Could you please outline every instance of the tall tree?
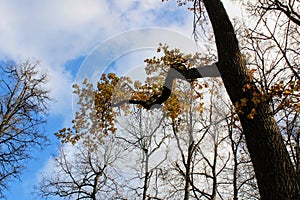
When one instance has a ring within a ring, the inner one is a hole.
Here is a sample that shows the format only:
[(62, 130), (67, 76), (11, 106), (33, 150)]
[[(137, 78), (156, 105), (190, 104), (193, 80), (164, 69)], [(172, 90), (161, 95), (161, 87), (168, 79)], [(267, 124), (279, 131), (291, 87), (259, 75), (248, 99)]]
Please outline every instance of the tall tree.
[(28, 61), (21, 64), (17, 64), (13, 62), (0, 64), (0, 147), (0, 196), (3, 196), (3, 189), (7, 189), (10, 181), (14, 178), (18, 178), (18, 177), (25, 166), (25, 161), (31, 158), (30, 151), (34, 148), (42, 148), (48, 143), (45, 134), (44, 136), (42, 126), (45, 122), (45, 115), (48, 110), (47, 104), (49, 100), (49, 95), (44, 85), (47, 79), (45, 74), (40, 74), (37, 69), (39, 63), (35, 61)]
[[(249, 103), (239, 115), (246, 139), (247, 144), (253, 164), (262, 200), (263, 199), (295, 199), (299, 198), (300, 190), (296, 174), (283, 141), (280, 131), (267, 102), (262, 102), (256, 105), (256, 114), (254, 118), (250, 120), (247, 116), (253, 107), (253, 103)], [(250, 102), (253, 96), (253, 92), (258, 90), (251, 79), (246, 67), (244, 58), (239, 49), (239, 44), (235, 32), (224, 7), (220, 0), (203, 0), (206, 9), (210, 19), (214, 32), (218, 53), (218, 68), (221, 74), (224, 84), (233, 103), (238, 102), (245, 97)], [(247, 92), (243, 91), (244, 85), (251, 84), (252, 89)]]
[(123, 160), (131, 161), (132, 166), (127, 166), (130, 170), (133, 177), (130, 178), (132, 182), (139, 183), (140, 187), (135, 187), (129, 184), (123, 188), (133, 191), (136, 196), (140, 196), (142, 200), (152, 199), (159, 199), (160, 192), (158, 187), (156, 187), (156, 177), (154, 176), (160, 169), (168, 157), (166, 149), (170, 136), (163, 128), (165, 117), (162, 113), (150, 113), (141, 108), (136, 109), (138, 110), (132, 109), (129, 115), (123, 117), (118, 120), (119, 129), (120, 129), (116, 136), (121, 142), (125, 144), (127, 150), (126, 153), (128, 157)]
[[(185, 98), (180, 100), (182, 109), (180, 116), (182, 119), (178, 128), (176, 123), (172, 123), (172, 129), (179, 153), (172, 165), (176, 174), (169, 178), (172, 182), (177, 179), (174, 177), (182, 177), (182, 180), (177, 181), (177, 185), (173, 183), (172, 184), (175, 190), (174, 192), (180, 193), (182, 191), (182, 199), (215, 199), (220, 198), (227, 199), (224, 194), (226, 190), (220, 190), (219, 188), (222, 184), (219, 179), (222, 175), (225, 168), (229, 162), (230, 156), (226, 143), (227, 137), (227, 131), (224, 131), (224, 115), (220, 115), (217, 111), (218, 110), (228, 111), (225, 109), (221, 109), (219, 101), (220, 90), (218, 90), (219, 84), (214, 80), (200, 84), (196, 81), (191, 84), (191, 88), (190, 90), (184, 87), (180, 91)], [(199, 96), (204, 96), (203, 92), (207, 98), (209, 96), (210, 101), (205, 100), (204, 104), (199, 102)], [(176, 148), (173, 148), (173, 152), (175, 152)], [(227, 191), (229, 190), (227, 184)], [(202, 184), (204, 182), (207, 184)]]
[(118, 171), (113, 166), (123, 155), (123, 147), (113, 136), (109, 136), (100, 141), (95, 140), (95, 144), (98, 148), (93, 150), (79, 142), (74, 146), (68, 144), (61, 147), (58, 155), (53, 160), (50, 171), (41, 174), (41, 180), (38, 186), (36, 186), (36, 192), (39, 197), (47, 199), (54, 196), (63, 199), (88, 199), (92, 200), (103, 199), (122, 199), (126, 198), (124, 195), (123, 185), (122, 185), (124, 177), (121, 177)]
[[(194, 3), (199, 6), (194, 12), (201, 12), (205, 9), (210, 20), (215, 38), (218, 55), (218, 61), (216, 64), (220, 73), (229, 96), (233, 104), (237, 105), (239, 110), (238, 114), (245, 136), (247, 145), (253, 164), (261, 197), (263, 199), (298, 199), (300, 194), (299, 184), (297, 180), (297, 176), (285, 145), (282, 138), (280, 130), (276, 122), (268, 101), (262, 99), (259, 101), (252, 101), (261, 94), (253, 81), (251, 74), (247, 69), (245, 60), (240, 50), (238, 41), (233, 26), (221, 1), (219, 0), (203, 0), (200, 2), (195, 0)], [(128, 101), (128, 103), (136, 103), (142, 105), (147, 109), (156, 104), (160, 104), (167, 100), (171, 93), (172, 83), (175, 78), (184, 78), (188, 80), (202, 77), (201, 73), (194, 68), (190, 69), (182, 68), (182, 64), (175, 63), (170, 63), (170, 69), (165, 81), (161, 95), (143, 102), (139, 101)], [(241, 100), (247, 103), (242, 106)]]

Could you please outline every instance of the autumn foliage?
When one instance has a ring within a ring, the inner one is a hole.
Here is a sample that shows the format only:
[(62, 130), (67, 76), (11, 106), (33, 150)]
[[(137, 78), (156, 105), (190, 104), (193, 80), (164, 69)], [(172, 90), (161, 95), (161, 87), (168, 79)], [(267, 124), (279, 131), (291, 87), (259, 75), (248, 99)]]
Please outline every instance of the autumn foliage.
[[(55, 135), (64, 142), (70, 142), (74, 145), (80, 138), (84, 138), (86, 145), (92, 146), (95, 139), (100, 140), (103, 136), (114, 133), (117, 129), (115, 125), (117, 116), (130, 114), (130, 105), (127, 101), (119, 106), (115, 106), (118, 102), (126, 100), (145, 101), (160, 96), (164, 79), (169, 69), (171, 64), (182, 63), (188, 69), (199, 65), (199, 63), (209, 63), (210, 60), (199, 53), (186, 55), (181, 53), (179, 49), (170, 50), (168, 46), (160, 44), (156, 52), (163, 55), (160, 57), (155, 57), (145, 60), (146, 66), (145, 71), (148, 76), (144, 84), (138, 80), (132, 81), (130, 77), (118, 77), (115, 73), (102, 74), (96, 88), (85, 79), (81, 86), (74, 84), (74, 92), (78, 97), (78, 110), (75, 114), (72, 128), (63, 128)], [(257, 107), (263, 102), (276, 102), (277, 110), (284, 109), (292, 109), (299, 112), (300, 108), (299, 99), (300, 80), (295, 81), (291, 80), (286, 82), (282, 80), (271, 87), (268, 91), (260, 90), (251, 83), (244, 85), (243, 90), (247, 97), (241, 99), (234, 104), (236, 114), (246, 115), (249, 120), (254, 119)], [(180, 89), (184, 81), (181, 80), (173, 82), (173, 88), (171, 96), (161, 106), (167, 117), (179, 129), (180, 123), (184, 118), (184, 113), (190, 109), (189, 104), (183, 103), (187, 101), (187, 91)], [(203, 88), (209, 88), (208, 82), (196, 80), (186, 80), (190, 85), (190, 90), (188, 96), (199, 105), (193, 108), (202, 113), (205, 105), (203, 101)], [(256, 80), (256, 68), (248, 71), (252, 80)], [(138, 109), (143, 107), (137, 104)], [(239, 118), (234, 117), (235, 121)]]
[[(160, 44), (156, 52), (164, 54), (160, 57), (155, 57), (144, 60), (147, 64), (145, 69), (148, 77), (143, 84), (139, 80), (133, 81), (128, 77), (118, 77), (115, 73), (102, 74), (97, 84), (96, 90), (91, 82), (90, 84), (86, 78), (80, 87), (77, 83), (73, 85), (74, 93), (78, 97), (78, 101), (74, 119), (72, 120), (73, 128), (64, 128), (55, 134), (63, 143), (68, 142), (75, 144), (80, 138), (84, 138), (86, 144), (92, 146), (92, 141), (96, 139), (100, 140), (105, 135), (115, 133), (116, 129), (115, 124), (116, 116), (130, 114), (130, 104), (123, 104), (117, 107), (114, 105), (118, 102), (124, 100), (130, 100), (145, 101), (160, 95), (165, 76), (171, 64), (182, 63), (188, 68), (192, 68), (200, 62), (204, 63), (208, 62), (207, 58), (202, 58), (200, 53), (184, 55), (179, 49), (169, 50), (169, 46)], [(171, 95), (161, 107), (165, 111), (166, 117), (179, 126), (181, 120), (180, 115), (182, 112), (188, 110), (185, 103), (181, 103), (186, 101), (186, 95), (180, 90), (180, 86), (184, 81), (178, 81), (173, 83), (173, 90)], [(207, 82), (200, 83), (194, 80), (188, 80), (189, 84), (192, 89), (189, 95), (194, 96), (193, 100), (199, 100), (199, 106), (197, 108), (200, 112), (205, 104), (200, 102), (203, 97), (201, 89), (208, 87)], [(138, 104), (137, 107), (142, 108)]]

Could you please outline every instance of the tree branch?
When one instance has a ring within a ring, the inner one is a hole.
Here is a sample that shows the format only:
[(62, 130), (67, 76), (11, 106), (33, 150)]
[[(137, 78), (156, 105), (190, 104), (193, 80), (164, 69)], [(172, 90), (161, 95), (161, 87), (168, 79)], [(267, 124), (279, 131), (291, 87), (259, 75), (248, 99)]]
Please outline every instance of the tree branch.
[(169, 98), (171, 94), (173, 81), (177, 78), (180, 79), (185, 80), (189, 82), (193, 81), (198, 78), (209, 77), (219, 77), (220, 75), (218, 70), (216, 64), (208, 65), (203, 67), (187, 69), (185, 65), (182, 63), (176, 63), (171, 65), (166, 77), (164, 84), (162, 88), (162, 91), (160, 95), (155, 94), (145, 101), (132, 99), (130, 100), (123, 100), (116, 103), (112, 103), (112, 107), (118, 107), (126, 103), (129, 104), (136, 104), (140, 105), (146, 109), (149, 110), (152, 108), (157, 108)]

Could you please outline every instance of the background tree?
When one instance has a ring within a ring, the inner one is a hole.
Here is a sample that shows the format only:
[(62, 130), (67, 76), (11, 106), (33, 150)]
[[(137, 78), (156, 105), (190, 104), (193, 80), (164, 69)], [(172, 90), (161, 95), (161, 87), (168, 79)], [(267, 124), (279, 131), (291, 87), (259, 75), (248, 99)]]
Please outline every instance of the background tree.
[[(181, 112), (179, 116), (180, 120), (180, 126), (176, 123), (171, 123), (174, 136), (170, 142), (176, 143), (172, 148), (172, 153), (177, 155), (174, 160), (169, 158), (169, 163), (164, 169), (161, 176), (161, 183), (163, 188), (168, 188), (168, 195), (164, 198), (183, 199), (236, 199), (240, 197), (243, 199), (260, 199), (257, 193), (257, 188), (251, 163), (244, 144), (241, 140), (244, 136), (239, 132), (230, 130), (234, 125), (234, 121), (231, 117), (233, 112), (232, 107), (227, 108), (229, 101), (224, 93), (221, 81), (208, 79), (193, 83), (193, 89), (181, 86), (181, 90), (177, 92), (178, 86), (174, 90), (179, 95), (176, 95), (180, 102)], [(236, 148), (231, 151), (231, 144)], [(201, 95), (201, 101), (198, 100)]]
[[(205, 131), (201, 139), (204, 140), (196, 142), (201, 144), (198, 144), (195, 149), (194, 163), (193, 166), (192, 181), (194, 188), (193, 193), (196, 195), (197, 199), (224, 199), (232, 197), (232, 192), (229, 194), (225, 191), (232, 191), (232, 187), (232, 185), (224, 185), (224, 177), (228, 177), (229, 173), (225, 173), (225, 170), (231, 162), (231, 154), (228, 141), (228, 136), (227, 127), (225, 126), (225, 122), (228, 111), (225, 106), (224, 102), (228, 101), (227, 96), (222, 95), (224, 89), (221, 82), (218, 80), (212, 80), (206, 84), (208, 92), (204, 94), (207, 98), (206, 107), (200, 117), (200, 122)], [(205, 186), (200, 182), (206, 182), (208, 186)]]
[[(164, 115), (154, 113), (155, 115), (145, 111), (140, 108), (132, 109), (125, 107), (118, 110), (113, 110), (110, 104), (112, 98), (118, 98), (118, 96), (129, 94), (128, 90), (136, 90), (135, 96), (138, 98), (146, 98), (147, 85), (142, 85), (137, 81), (133, 85), (131, 80), (125, 77), (119, 78), (113, 73), (107, 75), (103, 75), (97, 84), (97, 89), (93, 88), (93, 84), (89, 83), (86, 79), (81, 86), (74, 84), (74, 92), (78, 97), (78, 110), (75, 114), (75, 119), (72, 121), (74, 126), (71, 128), (61, 130), (55, 135), (62, 139), (62, 143), (71, 142), (75, 147), (69, 146), (71, 153), (64, 154), (64, 147), (59, 155), (55, 157), (54, 168), (50, 176), (45, 175), (41, 182), (41, 186), (36, 188), (39, 195), (43, 197), (58, 196), (68, 199), (76, 198), (83, 199), (121, 199), (142, 197), (142, 199), (153, 198), (158, 195), (157, 188), (153, 182), (152, 174), (156, 173), (158, 166), (164, 161), (166, 156), (164, 151), (162, 159), (154, 165), (152, 157), (160, 151), (160, 147), (166, 145), (168, 136), (160, 127), (164, 120)], [(115, 133), (117, 125), (119, 128), (119, 132)], [(115, 125), (114, 119), (118, 119)]]
[(117, 139), (121, 140), (127, 148), (126, 155), (128, 156), (124, 160), (129, 163), (128, 170), (135, 175), (130, 178), (132, 182), (138, 182), (140, 186), (139, 187), (129, 186), (127, 190), (133, 190), (135, 195), (132, 198), (140, 197), (144, 200), (154, 198), (158, 199), (160, 195), (160, 190), (157, 186), (157, 178), (155, 176), (165, 162), (168, 156), (168, 148), (167, 148), (170, 138), (170, 134), (163, 128), (165, 123), (165, 115), (159, 112), (152, 113), (144, 111), (144, 109), (140, 108), (136, 109), (132, 108), (126, 116), (122, 117), (118, 120), (119, 130), (116, 134)]
[(18, 178), (21, 172), (25, 167), (25, 163), (31, 158), (30, 151), (35, 148), (42, 149), (48, 142), (44, 133), (43, 126), (48, 109), (47, 104), (49, 100), (49, 95), (47, 90), (45, 89), (46, 75), (38, 73), (38, 68), (39, 62), (35, 61), (27, 61), (21, 64), (17, 64), (13, 62), (1, 63), (0, 68), (0, 151), (0, 196), (3, 196), (3, 189), (8, 189), (10, 183), (14, 178)]
[[(236, 184), (239, 192), (236, 196), (247, 196), (246, 192), (249, 187), (241, 187), (247, 185), (247, 179), (238, 177), (238, 173), (231, 179), (233, 173), (229, 165), (233, 163), (230, 150), (231, 141), (229, 140), (226, 121), (232, 126), (234, 125), (230, 118), (233, 114), (226, 108), (226, 96), (222, 95), (224, 90), (220, 89), (221, 81), (204, 80), (200, 79), (189, 83), (180, 80), (172, 85), (173, 93), (164, 104), (153, 110), (147, 111), (143, 109), (143, 105), (134, 106), (126, 104), (117, 103), (120, 107), (111, 107), (114, 103), (109, 104), (105, 99), (112, 101), (121, 99), (121, 102), (129, 102), (123, 99), (130, 99), (134, 102), (146, 101), (160, 91), (160, 83), (164, 80), (156, 75), (165, 76), (167, 66), (163, 63), (166, 57), (183, 60), (185, 56), (178, 50), (168, 50), (167, 46), (160, 45), (159, 51), (163, 50), (165, 54), (160, 58), (147, 60), (148, 64), (146, 70), (149, 75), (144, 85), (138, 81), (134, 82), (127, 78), (117, 78), (114, 74), (103, 75), (98, 83), (98, 88), (93, 89), (92, 85), (85, 80), (82, 87), (75, 86), (75, 91), (79, 98), (79, 107), (75, 117), (73, 129), (63, 129), (56, 135), (62, 138), (64, 142), (69, 141), (75, 144), (78, 138), (83, 148), (97, 152), (105, 142), (106, 137), (116, 136), (125, 147), (124, 151), (126, 155), (120, 159), (124, 166), (129, 163), (130, 173), (125, 173), (119, 167), (116, 171), (125, 182), (122, 194), (126, 193), (127, 198), (134, 198), (141, 197), (145, 198), (162, 199), (170, 198), (177, 199), (201, 199), (228, 198), (232, 197), (232, 186), (234, 179), (238, 179)], [(56, 195), (60, 188), (51, 187), (56, 184), (64, 185), (54, 178), (51, 184), (44, 184), (45, 190), (40, 192), (45, 193), (49, 187), (54, 191), (50, 195)], [(119, 129), (113, 134), (107, 134), (105, 126), (114, 117), (117, 122), (111, 121), (110, 126)], [(200, 59), (200, 55), (185, 55), (190, 58), (190, 62)], [(71, 156), (67, 158), (69, 164), (83, 162), (79, 160), (74, 161)], [(82, 177), (78, 176), (75, 183), (82, 183)], [(58, 177), (69, 176), (65, 171), (61, 175), (57, 174)], [(94, 99), (101, 97), (98, 102), (106, 102), (100, 104)], [(241, 148), (236, 147), (236, 151), (242, 152)], [(238, 138), (240, 133), (236, 132), (234, 136)], [(99, 120), (99, 116), (103, 115), (104, 119)], [(159, 153), (161, 160), (157, 158), (157, 152)], [(112, 150), (118, 146), (111, 146)], [(68, 198), (73, 195), (69, 192)], [(201, 58), (204, 63), (206, 58)], [(102, 111), (98, 116), (97, 111)], [(203, 187), (203, 182), (208, 183)], [(243, 159), (237, 155), (237, 159)], [(108, 113), (112, 115), (107, 118)], [(98, 129), (93, 128), (98, 125)], [(105, 191), (101, 190), (99, 194)], [(95, 143), (98, 139), (99, 143)]]
[[(155, 93), (160, 91), (159, 84), (162, 80), (157, 74), (165, 75), (168, 66), (164, 62), (170, 62), (165, 58), (183, 60), (189, 57), (191, 63), (195, 62), (200, 59), (200, 54), (184, 56), (179, 50), (168, 50), (167, 46), (161, 45), (158, 51), (164, 51), (165, 55), (160, 58), (146, 60), (148, 64), (146, 68), (149, 77), (143, 85), (138, 81), (134, 83), (126, 78), (118, 78), (114, 75), (103, 75), (98, 84), (98, 88), (94, 90), (92, 86), (86, 80), (82, 88), (75, 86), (75, 90), (79, 97), (80, 112), (77, 112), (74, 122), (74, 131), (79, 133), (74, 135), (70, 129), (64, 129), (57, 135), (65, 141), (70, 141), (77, 136), (82, 139), (87, 148), (97, 149), (97, 145), (93, 145), (91, 141), (105, 139), (106, 132), (102, 132), (106, 127), (100, 124), (107, 124), (112, 117), (106, 117), (107, 121), (99, 120), (98, 115), (91, 115), (99, 110), (102, 116), (108, 113), (114, 114), (118, 113), (116, 120), (120, 130), (115, 133), (117, 137), (129, 145), (126, 155), (129, 157), (126, 162), (132, 163), (137, 162), (136, 166), (139, 170), (136, 176), (125, 175), (124, 179), (129, 179), (125, 187), (132, 199), (140, 196), (150, 198), (163, 199), (168, 198), (183, 199), (195, 198), (197, 199), (206, 198), (210, 199), (218, 196), (223, 198), (230, 197), (232, 193), (223, 194), (224, 190), (218, 189), (220, 185), (230, 184), (234, 181), (225, 184), (222, 178), (230, 176), (231, 171), (223, 175), (230, 159), (229, 154), (230, 148), (226, 130), (225, 121), (227, 114), (220, 114), (223, 109), (219, 101), (223, 102), (222, 91), (218, 89), (221, 83), (201, 80), (188, 83), (181, 81), (174, 83), (172, 87), (173, 93), (161, 107), (162, 112), (157, 109), (145, 112), (141, 107), (137, 108), (124, 104), (128, 98), (137, 103), (144, 101), (156, 95)], [(160, 151), (161, 145), (169, 151), (171, 156), (165, 155), (164, 165), (156, 165), (150, 159), (156, 151)], [(117, 103), (119, 107), (115, 108), (109, 107), (109, 103), (100, 105), (94, 98), (102, 97), (99, 101), (104, 102), (106, 97), (111, 101), (121, 99), (121, 103)], [(210, 103), (204, 114), (203, 96), (210, 97)], [(207, 188), (198, 183), (207, 182)], [(166, 146), (166, 138), (171, 144)], [(202, 58), (202, 62), (207, 62), (206, 58)], [(99, 129), (92, 128), (99, 125)], [(133, 156), (135, 160), (128, 159)], [(153, 169), (148, 166), (155, 165)], [(156, 120), (160, 123), (153, 124)], [(93, 123), (97, 123), (94, 127)], [(163, 192), (160, 188), (164, 188)], [(105, 110), (110, 112), (103, 112)]]
[(97, 144), (97, 149), (91, 149), (79, 142), (75, 146), (65, 145), (61, 147), (58, 155), (54, 159), (51, 167), (51, 171), (43, 174), (39, 184), (36, 188), (37, 193), (39, 197), (48, 198), (54, 196), (60, 197), (64, 199), (89, 199), (93, 200), (104, 199), (121, 199), (126, 198), (122, 183), (124, 183), (118, 171), (113, 167), (116, 163), (124, 154), (122, 144), (115, 140), (114, 136), (106, 136), (102, 141)]
[(224, 177), (219, 181), (225, 185), (232, 185), (233, 189), (232, 195), (232, 199), (236, 200), (239, 199), (260, 199), (260, 197), (253, 167), (248, 150), (246, 144), (243, 132), (236, 113), (233, 111), (235, 110), (233, 106), (224, 102), (228, 108), (228, 112), (220, 113), (226, 121), (226, 130), (228, 133), (228, 142), (231, 147), (231, 162), (227, 166), (225, 170), (225, 174), (231, 174), (231, 176)]
[[(190, 84), (180, 82), (176, 88), (177, 97), (180, 104), (181, 111), (177, 118), (172, 120), (170, 124), (173, 135), (173, 143), (172, 154), (176, 154), (175, 159), (170, 159), (169, 165), (165, 168), (164, 177), (168, 182), (163, 187), (171, 187), (168, 198), (185, 199), (214, 199), (217, 195), (217, 177), (225, 167), (219, 167), (220, 158), (224, 156), (224, 154), (219, 154), (218, 150), (219, 142), (222, 143), (221, 134), (215, 132), (217, 121), (223, 121), (217, 119), (218, 117), (212, 110), (213, 105), (212, 102), (207, 102), (203, 104), (203, 96), (213, 96), (212, 90), (208, 89), (211, 82), (213, 86), (213, 81), (207, 81), (209, 82), (196, 81)], [(215, 173), (220, 169), (220, 173)], [(198, 184), (204, 182), (207, 184)]]

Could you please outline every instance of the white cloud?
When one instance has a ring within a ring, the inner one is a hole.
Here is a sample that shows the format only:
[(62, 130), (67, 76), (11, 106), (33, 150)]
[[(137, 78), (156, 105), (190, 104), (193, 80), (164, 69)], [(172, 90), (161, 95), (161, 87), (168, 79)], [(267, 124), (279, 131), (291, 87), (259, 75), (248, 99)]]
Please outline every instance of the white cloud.
[[(127, 30), (145, 27), (162, 27), (181, 32), (191, 37), (192, 27), (192, 14), (187, 11), (185, 7), (177, 8), (176, 2), (167, 2), (163, 3), (159, 0), (92, 0), (26, 0), (22, 1), (14, 0), (1, 0), (0, 15), (0, 59), (11, 58), (15, 60), (23, 60), (33, 57), (42, 61), (42, 68), (47, 68), (49, 75), (49, 86), (55, 99), (58, 101), (53, 108), (55, 113), (65, 113), (66, 108), (70, 107), (71, 103), (71, 88), (73, 80), (69, 72), (64, 69), (64, 64), (69, 60), (86, 54), (98, 44), (111, 36)], [(150, 41), (153, 38), (143, 38)]]
[(138, 28), (153, 25), (155, 16), (153, 13), (161, 4), (160, 0), (135, 1), (129, 0), (125, 1), (81, 0), (54, 0), (48, 1), (44, 0), (40, 1), (32, 0), (21, 1), (13, 0), (2, 0), (0, 10), (0, 59), (4, 59), (8, 58), (16, 60), (23, 60), (33, 57), (42, 61), (42, 68), (47, 68), (49, 75), (49, 86), (52, 90), (52, 94), (58, 102), (53, 110), (63, 113), (66, 105), (70, 105), (71, 95), (66, 94), (71, 92), (72, 76), (65, 70), (63, 65), (69, 60), (88, 53), (95, 45), (112, 35), (131, 28)]
[(54, 0), (52, 1), (23, 1), (21, 4), (20, 1), (6, 1), (2, 2), (1, 19), (0, 25), (1, 39), (1, 50), (8, 56), (14, 57), (19, 56), (37, 56), (42, 59), (58, 62), (63, 62), (70, 56), (76, 56), (76, 54), (84, 52), (95, 38), (96, 33), (101, 29), (105, 29), (113, 22), (114, 18), (108, 10), (108, 5), (103, 1), (88, 0), (86, 1), (73, 1), (69, 0), (63, 1)]

